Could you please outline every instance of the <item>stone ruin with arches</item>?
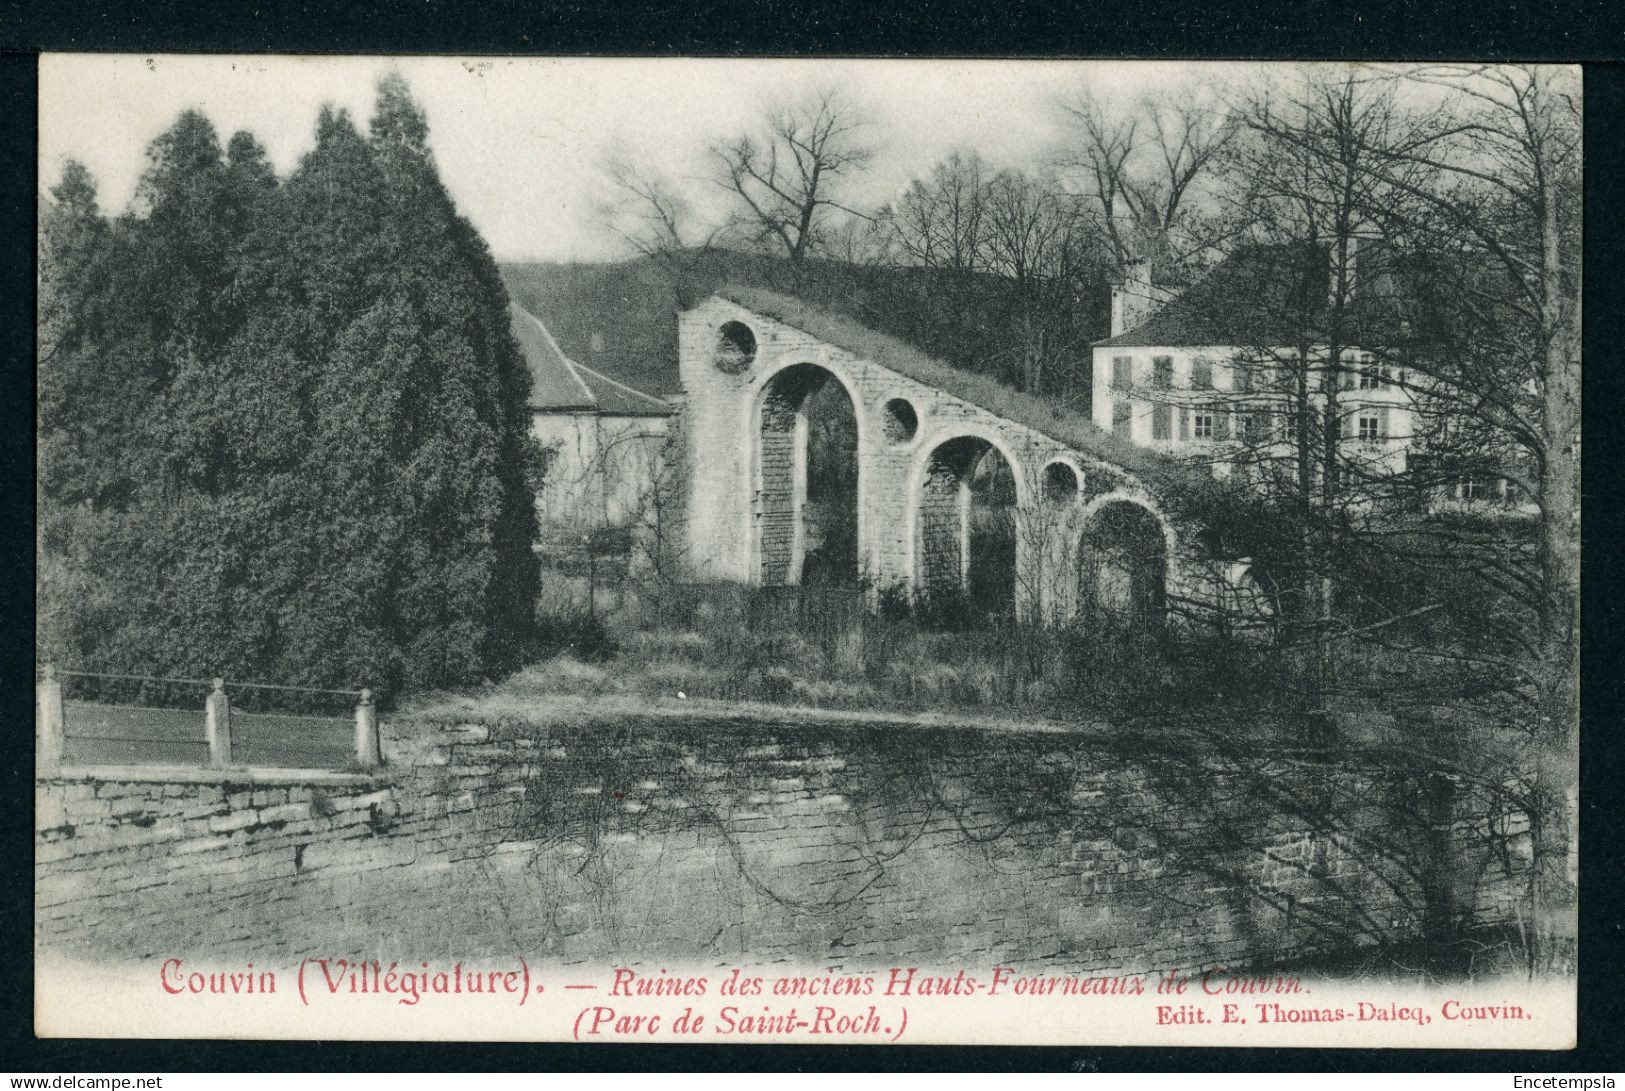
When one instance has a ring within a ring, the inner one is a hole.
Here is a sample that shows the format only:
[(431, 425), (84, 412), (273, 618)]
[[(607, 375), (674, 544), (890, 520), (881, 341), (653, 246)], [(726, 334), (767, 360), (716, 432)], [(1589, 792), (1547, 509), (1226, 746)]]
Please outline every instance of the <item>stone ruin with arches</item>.
[[(915, 601), (965, 595), (1029, 621), (1066, 622), (1089, 601), (1145, 617), (1160, 617), (1171, 595), (1195, 602), (1212, 598), (1214, 570), (1196, 551), (1197, 528), (1179, 528), (1143, 471), (1146, 454), (1113, 450), (1113, 440), (1083, 418), (931, 358), (905, 343), (790, 297), (750, 287), (718, 292), (679, 316), (679, 366), (684, 398), (681, 429), (685, 469), (685, 566), (696, 580), (775, 586), (812, 582), (832, 565), (831, 546), (872, 595), (904, 593)], [(819, 469), (811, 436), (831, 411), (847, 419), (835, 440), (846, 447)], [(828, 488), (831, 460), (856, 471), (845, 490)]]

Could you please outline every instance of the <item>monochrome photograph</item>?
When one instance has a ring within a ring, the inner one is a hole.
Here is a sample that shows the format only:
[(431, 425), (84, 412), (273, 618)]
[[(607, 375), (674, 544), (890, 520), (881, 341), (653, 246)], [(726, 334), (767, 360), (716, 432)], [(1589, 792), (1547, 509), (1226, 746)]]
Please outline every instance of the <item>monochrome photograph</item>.
[(41, 1037), (450, 1039), (625, 1042), (1574, 1048), (1578, 948), (1582, 74), (1576, 66), (1441, 63), (46, 54), (39, 65), (34, 1028)]

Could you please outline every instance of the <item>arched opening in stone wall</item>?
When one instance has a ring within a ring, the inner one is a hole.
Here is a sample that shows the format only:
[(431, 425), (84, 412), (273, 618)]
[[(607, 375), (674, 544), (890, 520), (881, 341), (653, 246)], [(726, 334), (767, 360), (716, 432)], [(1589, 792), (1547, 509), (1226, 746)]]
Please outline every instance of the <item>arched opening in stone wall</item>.
[(737, 375), (748, 369), (757, 356), (757, 342), (754, 332), (742, 322), (730, 321), (719, 326), (718, 337), (713, 362), (715, 366), (726, 374)]
[(889, 399), (883, 406), (881, 416), (883, 436), (888, 443), (896, 445), (906, 444), (914, 439), (918, 431), (919, 419), (913, 404), (906, 399), (901, 397)]
[(858, 478), (857, 425), (854, 406), (844, 386), (828, 371), (813, 364), (797, 364), (772, 376), (762, 394), (757, 451), (755, 513), (760, 581), (765, 585), (808, 584), (834, 586), (855, 584), (858, 573), (857, 512)]
[(1084, 528), (1079, 557), (1079, 592), (1080, 614), (1086, 622), (1101, 622), (1147, 630), (1160, 625), (1165, 612), (1167, 549), (1162, 525), (1157, 516), (1140, 503), (1113, 500), (1091, 513)]
[(940, 444), (929, 456), (918, 502), (916, 526), (916, 589), (924, 605), (936, 611), (977, 616), (1012, 613), (1015, 605), (1016, 561), (1016, 493), (1014, 471), (1007, 459), (988, 441), (974, 437), (959, 437)]
[(1080, 476), (1076, 468), (1066, 462), (1057, 460), (1048, 464), (1043, 471), (1042, 483), (1044, 496), (1047, 501), (1057, 504), (1071, 503), (1078, 499), (1081, 489)]

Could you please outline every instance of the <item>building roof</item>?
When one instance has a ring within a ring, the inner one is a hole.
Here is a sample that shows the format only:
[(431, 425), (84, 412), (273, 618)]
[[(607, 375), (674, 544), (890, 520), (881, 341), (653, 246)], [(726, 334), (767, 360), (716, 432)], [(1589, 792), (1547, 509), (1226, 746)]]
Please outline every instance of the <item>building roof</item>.
[(868, 328), (847, 317), (787, 295), (764, 289), (733, 285), (715, 293), (751, 311), (796, 328), (823, 341), (1054, 439), (1073, 449), (1152, 480), (1176, 478), (1189, 484), (1209, 477), (1195, 473), (1184, 462), (1124, 440), (1098, 427), (1086, 416), (1012, 388), (987, 377), (959, 369), (930, 356), (902, 340)]
[(533, 410), (559, 412), (591, 412), (609, 415), (670, 415), (673, 411), (671, 405), (662, 399), (639, 391), (569, 358), (543, 322), (518, 304), (509, 302), (511, 328), (528, 364), (533, 379), (529, 407)]
[[(698, 248), (607, 263), (504, 263), (500, 270), (512, 299), (545, 322), (565, 356), (646, 394), (665, 396), (681, 393), (677, 356), (677, 315), (728, 285), (738, 284), (784, 293), (900, 339), (931, 356), (965, 370), (1006, 378), (1019, 370), (1022, 302), (1014, 282), (994, 274), (854, 263), (812, 258), (797, 263), (775, 255)], [(1109, 331), (1108, 288), (1103, 273), (1097, 285), (1080, 287), (1080, 302), (1067, 312), (1078, 328), (1067, 336), (1069, 364), (1087, 380), (1090, 342)], [(1079, 390), (1087, 398), (1086, 380)]]
[[(1287, 243), (1247, 246), (1234, 253), (1134, 329), (1093, 343), (1095, 347), (1285, 346), (1304, 340), (1323, 341), (1328, 319), (1330, 252), (1325, 243)], [(1354, 257), (1356, 287), (1345, 316), (1344, 338), (1354, 344), (1390, 339), (1395, 329), (1394, 287), (1399, 264), (1392, 253), (1368, 243)]]

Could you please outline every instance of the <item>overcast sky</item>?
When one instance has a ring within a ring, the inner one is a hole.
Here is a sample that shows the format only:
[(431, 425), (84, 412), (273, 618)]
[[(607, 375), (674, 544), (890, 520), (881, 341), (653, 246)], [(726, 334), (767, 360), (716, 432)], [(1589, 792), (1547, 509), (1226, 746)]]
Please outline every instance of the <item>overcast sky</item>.
[(225, 137), (244, 127), (256, 134), (284, 175), (310, 146), (317, 112), (324, 101), (348, 107), (360, 122), (370, 116), (374, 80), (392, 67), (403, 73), (428, 114), (431, 141), (443, 178), (460, 208), (482, 232), (499, 259), (608, 259), (624, 255), (624, 244), (601, 225), (601, 165), (612, 144), (673, 174), (697, 175), (706, 141), (742, 132), (766, 105), (832, 84), (858, 102), (874, 120), (867, 135), (878, 154), (858, 199), (881, 202), (952, 149), (967, 147), (1000, 164), (1034, 165), (1055, 137), (1053, 101), (1078, 86), (1115, 96), (1172, 86), (1192, 87), (1262, 66), (1144, 62), (570, 59), (123, 56), (80, 55), (43, 57), (40, 72), (41, 184), (54, 185), (67, 157), (83, 160), (98, 180), (103, 209), (122, 211), (144, 166), (144, 147), (186, 107), (201, 107)]

